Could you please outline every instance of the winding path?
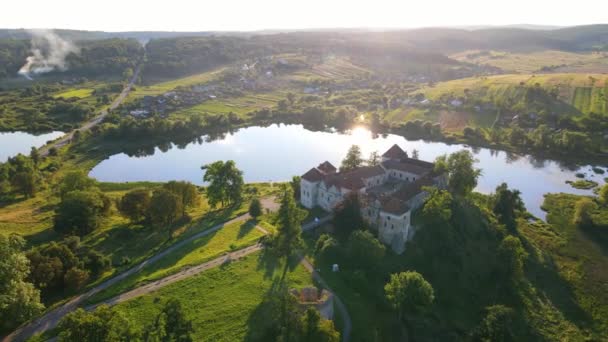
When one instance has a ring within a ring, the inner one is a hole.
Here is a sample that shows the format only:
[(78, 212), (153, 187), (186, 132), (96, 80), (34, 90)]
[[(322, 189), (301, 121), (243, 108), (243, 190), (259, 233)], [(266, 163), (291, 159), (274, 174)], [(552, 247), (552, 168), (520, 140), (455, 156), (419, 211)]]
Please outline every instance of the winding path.
[[(174, 244), (166, 249), (124, 272), (96, 286), (88, 291), (73, 298), (64, 304), (50, 311), (26, 325), (20, 328), (4, 338), (2, 342), (24, 341), (33, 335), (55, 328), (63, 317), (77, 308), (93, 295), (140, 271), (146, 266), (160, 260), (168, 254), (180, 248), (191, 241), (218, 231), (226, 225), (243, 221), (251, 218), (249, 214), (245, 214), (189, 237)], [(240, 249), (201, 264), (184, 269), (174, 274), (138, 287), (114, 297), (93, 305), (86, 306), (84, 310), (91, 310), (102, 304), (113, 305), (153, 292), (163, 287), (198, 274), (228, 262), (235, 261), (263, 249), (261, 243)], [(344, 320), (344, 326), (342, 334), (342, 341), (349, 342), (352, 326), (350, 316), (345, 306), (338, 296), (334, 293), (337, 308)], [(307, 259), (302, 258), (302, 264), (322, 286), (332, 291)], [(331, 217), (327, 216), (303, 225), (302, 230), (306, 232), (329, 221)], [(263, 206), (271, 210), (276, 210), (276, 203), (268, 198), (263, 201)], [(256, 224), (256, 228), (267, 235), (269, 232)]]
[(164, 250), (140, 263), (124, 272), (110, 279), (103, 282), (84, 293), (74, 297), (64, 304), (47, 312), (43, 315), (28, 324), (23, 326), (4, 338), (2, 342), (23, 341), (35, 334), (40, 333), (55, 328), (61, 319), (67, 314), (77, 308), (89, 298), (99, 292), (142, 270), (147, 265), (154, 263), (163, 258), (168, 254), (197, 239), (215, 232), (227, 225), (245, 220), (250, 219), (250, 214), (245, 214), (189, 237), (174, 244)]
[(100, 111), (99, 114), (84, 124), (79, 128), (71, 131), (55, 141), (40, 148), (40, 156), (47, 156), (52, 147), (59, 148), (66, 145), (72, 140), (73, 136), (76, 131), (86, 131), (103, 121), (110, 111), (118, 107), (125, 99), (131, 90), (138, 77), (141, 70), (141, 65), (139, 65), (134, 72), (132, 77), (127, 85), (123, 89), (119, 95), (113, 101), (108, 108)]

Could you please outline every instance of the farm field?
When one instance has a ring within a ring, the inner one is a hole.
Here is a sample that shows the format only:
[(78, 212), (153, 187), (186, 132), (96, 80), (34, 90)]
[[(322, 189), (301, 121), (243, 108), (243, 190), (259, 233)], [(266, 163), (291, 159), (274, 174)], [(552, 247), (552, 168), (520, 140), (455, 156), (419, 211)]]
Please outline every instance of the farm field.
[[(268, 267), (260, 264), (259, 252), (227, 265), (206, 271), (201, 274), (165, 287), (154, 293), (140, 297), (118, 305), (117, 309), (121, 311), (134, 322), (145, 325), (151, 324), (153, 319), (160, 311), (165, 302), (171, 299), (177, 299), (181, 302), (188, 319), (191, 319), (195, 331), (193, 337), (195, 341), (228, 341), (247, 340), (248, 335), (255, 331), (256, 326), (252, 325), (252, 321), (255, 316), (263, 307), (263, 301), (271, 295), (282, 269), (279, 262), (276, 267)], [(311, 275), (299, 264), (286, 274), (287, 288), (300, 288), (312, 285)]]
[(80, 99), (88, 97), (92, 95), (94, 91), (94, 89), (90, 88), (81, 88), (77, 89), (72, 89), (53, 95), (53, 97), (58, 98), (70, 99), (71, 98), (78, 98)]
[(438, 83), (434, 86), (422, 88), (421, 92), (430, 99), (435, 101), (444, 98), (465, 97), (465, 90), (478, 99), (487, 102), (507, 98), (516, 100), (521, 100), (524, 95), (524, 89), (521, 85), (533, 86), (537, 84), (550, 91), (557, 90), (558, 99), (566, 105), (572, 106), (582, 113), (594, 112), (599, 113), (606, 113), (608, 109), (608, 75), (600, 74), (566, 74), (516, 75), (502, 75), (486, 77), (468, 78)]
[(261, 109), (274, 107), (279, 100), (283, 98), (282, 93), (276, 92), (268, 93), (248, 94), (241, 97), (229, 98), (225, 98), (206, 101), (200, 104), (187, 108), (181, 109), (171, 113), (171, 117), (176, 118), (186, 118), (192, 115), (204, 113), (215, 114), (227, 114), (231, 112), (236, 114), (242, 116), (252, 111)]
[(130, 93), (129, 98), (136, 98), (146, 96), (153, 96), (160, 95), (181, 86), (185, 87), (195, 85), (202, 84), (211, 81), (219, 76), (223, 72), (227, 69), (224, 66), (213, 70), (181, 78), (159, 82), (150, 85), (140, 86), (136, 86), (135, 90)]
[(500, 51), (483, 51), (476, 50), (472, 51), (465, 51), (450, 55), (450, 57), (462, 62), (490, 65), (499, 68), (508, 73), (533, 73), (542, 72), (544, 67), (557, 72), (562, 72), (600, 73), (608, 71), (608, 55), (599, 53), (575, 53), (571, 52), (550, 50), (546, 51), (538, 51), (527, 53), (520, 53)]

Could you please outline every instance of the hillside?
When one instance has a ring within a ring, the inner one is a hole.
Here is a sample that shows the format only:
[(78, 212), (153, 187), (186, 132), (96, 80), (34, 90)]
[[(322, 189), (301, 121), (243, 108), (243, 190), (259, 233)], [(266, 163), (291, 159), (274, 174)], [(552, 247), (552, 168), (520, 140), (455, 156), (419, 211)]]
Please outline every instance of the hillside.
[(444, 82), (422, 89), (422, 93), (431, 100), (438, 101), (451, 98), (470, 98), (481, 102), (494, 103), (507, 101), (514, 105), (520, 103), (526, 108), (526, 90), (530, 87), (540, 86), (544, 90), (551, 94), (554, 100), (550, 100), (552, 106), (545, 109), (575, 115), (586, 113), (608, 113), (608, 76), (603, 74), (555, 74), (533, 75), (526, 74), (524, 75), (501, 75), (488, 77), (468, 78)]

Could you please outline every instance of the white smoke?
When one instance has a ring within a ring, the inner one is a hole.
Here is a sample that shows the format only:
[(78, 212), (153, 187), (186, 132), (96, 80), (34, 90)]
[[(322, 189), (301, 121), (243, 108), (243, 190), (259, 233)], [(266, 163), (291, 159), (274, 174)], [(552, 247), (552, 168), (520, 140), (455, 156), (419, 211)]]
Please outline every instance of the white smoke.
[(19, 74), (31, 80), (31, 75), (41, 74), (56, 70), (64, 71), (67, 69), (66, 58), (70, 53), (78, 53), (79, 49), (69, 41), (63, 39), (53, 32), (48, 30), (29, 30), (32, 37), (31, 44), (31, 56), (26, 57), (26, 62), (19, 71)]

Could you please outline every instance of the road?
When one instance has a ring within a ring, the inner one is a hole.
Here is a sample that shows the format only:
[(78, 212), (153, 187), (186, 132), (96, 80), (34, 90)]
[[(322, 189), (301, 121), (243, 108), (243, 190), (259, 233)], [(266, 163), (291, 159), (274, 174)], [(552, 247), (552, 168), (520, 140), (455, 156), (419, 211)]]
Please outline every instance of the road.
[[(227, 225), (247, 220), (251, 218), (249, 214), (245, 214), (215, 226), (176, 243), (166, 249), (124, 272), (96, 286), (88, 291), (73, 298), (64, 304), (48, 312), (26, 325), (18, 329), (4, 338), (2, 342), (24, 341), (33, 335), (55, 328), (61, 319), (66, 315), (82, 305), (90, 297), (126, 278), (140, 271), (146, 266), (155, 262), (192, 241), (215, 232)], [(113, 305), (157, 290), (168, 285), (200, 273), (229, 261), (235, 261), (247, 255), (257, 252), (263, 248), (261, 244), (257, 244), (230, 253), (202, 264), (185, 269), (177, 273), (139, 287), (98, 304), (85, 307), (87, 310), (95, 308), (99, 304), (106, 304)], [(352, 325), (346, 308), (338, 297), (334, 294), (337, 306), (345, 320), (343, 336), (343, 341), (348, 341)], [(329, 215), (318, 220), (312, 221), (302, 226), (302, 230), (306, 232), (329, 221), (331, 217)], [(325, 287), (329, 289), (320, 276), (306, 259), (302, 257), (302, 262), (305, 268), (311, 272), (314, 278)], [(277, 210), (276, 202), (269, 200), (263, 200), (263, 206), (271, 210)], [(263, 227), (255, 226), (264, 233), (269, 234)]]
[[(139, 65), (134, 72), (132, 77), (127, 85), (123, 89), (119, 96), (115, 98), (108, 108), (100, 111), (98, 115), (82, 125), (78, 130), (81, 131), (86, 131), (103, 121), (106, 116), (108, 115), (110, 110), (113, 110), (121, 104), (128, 95), (137, 79), (141, 69), (141, 65)], [(40, 156), (47, 156), (52, 147), (59, 148), (64, 146), (70, 142), (76, 130), (73, 130), (52, 143), (44, 146), (40, 149)]]
[(118, 275), (108, 280), (101, 283), (88, 291), (73, 298), (64, 304), (56, 308), (49, 311), (42, 316), (15, 331), (3, 339), (2, 342), (19, 341), (23, 341), (35, 334), (44, 332), (57, 326), (58, 322), (68, 313), (74, 310), (82, 304), (89, 298), (97, 293), (138, 272), (148, 265), (158, 261), (168, 254), (201, 237), (208, 235), (217, 231), (226, 225), (251, 219), (249, 214), (245, 214), (231, 220), (217, 225), (178, 242), (157, 254), (143, 261), (137, 265)]

